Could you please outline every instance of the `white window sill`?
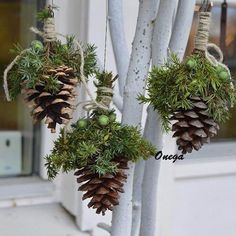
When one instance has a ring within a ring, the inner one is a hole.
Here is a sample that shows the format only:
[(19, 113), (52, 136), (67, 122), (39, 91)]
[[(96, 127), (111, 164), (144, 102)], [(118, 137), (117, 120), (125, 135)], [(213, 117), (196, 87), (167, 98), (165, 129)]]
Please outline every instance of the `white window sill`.
[(6, 178), (0, 179), (0, 207), (10, 207), (31, 205), (56, 202), (55, 188), (54, 184), (48, 181), (43, 180), (38, 177), (19, 177), (15, 178)]
[(214, 177), (225, 175), (236, 175), (236, 142), (221, 142), (219, 143), (212, 143), (203, 147), (203, 149), (197, 152), (194, 152), (191, 154), (186, 155), (184, 161), (178, 161), (174, 167), (174, 175), (175, 179), (195, 178), (210, 177)]

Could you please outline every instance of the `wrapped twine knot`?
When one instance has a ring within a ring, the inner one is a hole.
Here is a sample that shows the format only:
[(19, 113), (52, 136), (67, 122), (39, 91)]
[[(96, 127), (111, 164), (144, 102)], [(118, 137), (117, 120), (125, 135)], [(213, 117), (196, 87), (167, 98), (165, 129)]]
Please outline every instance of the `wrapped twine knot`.
[(97, 93), (101, 95), (98, 95), (97, 99), (101, 105), (105, 106), (105, 107), (109, 108), (110, 104), (112, 100), (113, 94), (113, 90), (112, 88), (104, 87), (98, 87), (98, 89)]
[[(102, 86), (97, 88), (97, 98), (96, 100), (92, 99), (88, 101), (79, 102), (77, 105), (78, 106), (82, 104), (83, 105), (83, 109), (88, 112), (97, 108), (100, 108), (105, 110), (109, 110), (110, 103), (112, 102), (113, 93), (113, 89), (108, 87), (102, 87)], [(89, 93), (90, 93), (90, 91), (86, 91)], [(87, 89), (86, 86), (85, 89)]]
[(44, 40), (44, 42), (52, 42), (56, 40), (57, 39), (57, 35), (55, 29), (55, 19), (53, 18), (47, 18), (44, 22), (44, 24), (42, 36)]
[[(229, 68), (224, 64), (223, 63), (223, 54), (221, 50), (217, 45), (212, 43), (208, 43), (209, 37), (209, 33), (211, 18), (211, 12), (200, 12), (199, 19), (199, 23), (197, 33), (195, 39), (195, 50), (204, 52), (206, 58), (211, 64), (215, 66), (219, 66), (219, 65), (225, 69), (229, 74), (229, 75), (231, 79), (231, 74)], [(217, 53), (218, 59), (209, 52), (209, 49), (212, 49)]]
[(209, 37), (209, 33), (210, 23), (211, 13), (209, 12), (200, 12), (199, 21), (198, 30), (195, 39), (195, 49), (199, 50), (200, 51), (205, 51), (207, 50), (207, 46)]

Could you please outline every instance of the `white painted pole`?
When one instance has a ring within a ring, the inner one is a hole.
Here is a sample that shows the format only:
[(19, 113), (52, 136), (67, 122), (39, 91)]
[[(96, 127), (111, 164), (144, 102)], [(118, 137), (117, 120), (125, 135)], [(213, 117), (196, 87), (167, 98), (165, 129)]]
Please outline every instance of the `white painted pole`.
[[(124, 94), (124, 100), (122, 122), (130, 125), (139, 126), (141, 122), (142, 112), (143, 107), (138, 103), (137, 98), (138, 94), (143, 94), (145, 90), (145, 86), (146, 80), (150, 65), (151, 49), (151, 43), (153, 31), (153, 22), (155, 18), (156, 14), (156, 0), (140, 0), (139, 7), (139, 11), (135, 35), (133, 43), (131, 56), (128, 71)], [(121, 194), (120, 203), (113, 211), (111, 234), (113, 236), (130, 236), (131, 232), (132, 220), (132, 198), (133, 182), (134, 164), (129, 162), (129, 166), (128, 177), (127, 182), (124, 187), (125, 193)]]
[(119, 84), (119, 91), (121, 96), (123, 96), (124, 88), (128, 70), (130, 56), (129, 53), (126, 40), (124, 28), (123, 7), (123, 0), (108, 0), (108, 14), (109, 26), (112, 44), (115, 57), (116, 65), (119, 76), (118, 82)]
[(168, 54), (168, 49), (169, 43), (171, 39), (173, 27), (175, 20), (176, 12), (178, 4), (178, 0), (161, 0), (160, 4), (159, 9), (155, 23), (152, 45), (152, 60), (153, 66), (159, 66), (163, 65), (163, 64), (167, 58)]
[[(137, 163), (136, 163), (134, 172), (133, 187), (133, 203), (132, 222), (132, 227), (131, 236), (138, 236), (139, 234), (141, 218), (141, 207), (142, 191), (142, 187), (144, 172), (146, 161), (142, 160)], [(145, 133), (147, 129), (146, 130), (146, 126), (144, 132), (144, 137), (146, 136)]]
[(169, 46), (170, 50), (178, 55), (180, 59), (182, 59), (184, 55), (186, 48), (191, 28), (194, 11), (196, 0), (179, 0), (178, 11), (177, 9), (176, 19)]
[[(161, 65), (167, 57), (168, 53), (168, 44), (170, 40), (170, 48), (173, 52), (178, 53), (182, 60), (186, 47), (191, 27), (193, 14), (194, 10), (195, 0), (191, 1), (187, 0), (180, 0), (176, 17), (174, 28), (172, 24), (173, 24), (175, 16), (175, 9), (177, 1), (168, 0), (164, 0), (160, 2), (160, 7), (155, 26), (153, 40), (153, 48), (152, 52), (153, 56), (153, 65)], [(157, 229), (157, 205), (158, 183), (157, 185), (159, 174), (159, 163), (155, 159), (151, 159), (146, 163), (145, 170), (143, 185), (142, 212), (142, 218), (141, 223), (140, 236), (152, 236), (156, 235)], [(156, 135), (156, 143), (158, 148), (158, 141), (160, 145), (161, 134)], [(150, 126), (155, 126), (155, 120), (153, 118), (150, 122)], [(148, 116), (153, 116), (153, 111), (149, 110)], [(160, 121), (156, 125), (160, 128)], [(172, 28), (174, 29), (171, 37), (171, 33)], [(166, 14), (166, 18), (162, 13)], [(152, 137), (151, 133), (148, 137)], [(151, 129), (150, 128), (151, 132), (155, 129)], [(169, 10), (169, 13), (165, 12)], [(166, 142), (165, 145), (169, 145)], [(162, 20), (164, 23), (161, 22), (161, 18)]]
[[(157, 205), (158, 183), (160, 165), (160, 161), (158, 161), (152, 158), (147, 161), (145, 167), (143, 183), (142, 187), (142, 210), (140, 232), (139, 236), (154, 236), (156, 231), (157, 225)], [(167, 58), (168, 47), (171, 36), (175, 14), (176, 9), (178, 2), (177, 0), (161, 0), (160, 3), (159, 9), (155, 23), (152, 46), (152, 59), (153, 65), (157, 66), (162, 65)], [(156, 111), (155, 112), (150, 106), (148, 110), (148, 115), (146, 123), (146, 127), (144, 127), (148, 130), (144, 133), (147, 133), (146, 138), (156, 146), (158, 150), (162, 150), (163, 142), (162, 132), (161, 127), (161, 121)]]
[[(142, 160), (137, 163), (136, 163), (134, 171), (133, 188), (133, 204), (132, 221), (132, 225), (131, 236), (138, 236), (139, 234), (140, 225), (141, 219), (141, 209), (142, 189), (142, 185), (144, 173), (145, 165), (145, 161)], [(145, 126), (144, 137), (148, 136), (147, 135), (147, 130)], [(156, 4), (156, 9), (158, 9), (159, 5), (159, 1), (157, 1)]]

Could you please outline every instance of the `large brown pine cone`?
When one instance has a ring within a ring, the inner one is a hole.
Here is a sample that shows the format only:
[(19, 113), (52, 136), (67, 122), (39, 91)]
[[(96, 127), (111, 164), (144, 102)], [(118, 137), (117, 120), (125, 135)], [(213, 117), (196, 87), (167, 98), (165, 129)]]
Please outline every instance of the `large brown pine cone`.
[(193, 108), (190, 110), (180, 110), (176, 112), (171, 116), (170, 120), (177, 120), (177, 122), (173, 124), (172, 129), (174, 133), (173, 137), (177, 137), (177, 141), (178, 149), (182, 151), (182, 154), (191, 153), (193, 149), (198, 150), (201, 148), (204, 143), (208, 143), (210, 140), (210, 138), (216, 135), (219, 128), (218, 124), (210, 117), (207, 111), (207, 104), (199, 97), (195, 96), (190, 98), (193, 104)]
[(72, 68), (65, 66), (61, 66), (49, 69), (45, 75), (43, 76), (45, 80), (52, 76), (58, 78), (59, 89), (57, 92), (53, 91), (48, 91), (44, 85), (40, 84), (36, 85), (34, 89), (29, 89), (23, 84), (24, 89), (22, 90), (22, 94), (25, 95), (25, 100), (29, 106), (32, 110), (32, 114), (34, 122), (38, 122), (46, 118), (45, 122), (51, 130), (52, 134), (56, 129), (56, 124), (67, 124), (72, 117), (71, 116), (74, 109), (74, 105), (73, 105), (76, 96), (75, 89), (77, 82)]
[(87, 167), (82, 168), (75, 172), (75, 175), (78, 176), (77, 182), (80, 183), (86, 182), (80, 186), (78, 190), (81, 191), (85, 191), (82, 199), (84, 200), (88, 198), (92, 198), (89, 203), (87, 207), (97, 209), (96, 212), (98, 214), (102, 213), (103, 216), (108, 209), (112, 211), (115, 205), (119, 205), (119, 194), (124, 192), (123, 186), (128, 176), (125, 174), (125, 170), (128, 169), (128, 162), (126, 158), (118, 157), (113, 161), (118, 163), (117, 167), (118, 171), (113, 174), (108, 174), (100, 176), (92, 171), (89, 164)]

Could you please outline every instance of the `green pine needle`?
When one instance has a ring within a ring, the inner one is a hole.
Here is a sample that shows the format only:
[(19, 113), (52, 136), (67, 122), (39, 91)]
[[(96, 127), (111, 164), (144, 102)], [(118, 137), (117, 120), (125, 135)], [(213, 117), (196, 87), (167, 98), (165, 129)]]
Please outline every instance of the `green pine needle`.
[[(156, 151), (155, 147), (144, 139), (141, 134), (139, 129), (135, 127), (124, 125), (114, 120), (116, 116), (114, 110), (107, 110), (96, 108), (88, 118), (82, 118), (72, 125), (71, 130), (65, 134), (64, 130), (62, 130), (59, 138), (55, 141), (52, 153), (46, 157), (48, 176), (53, 179), (61, 168), (65, 172), (78, 169), (85, 167), (89, 167), (91, 171), (100, 175), (104, 175), (108, 173), (115, 173), (117, 170), (117, 158), (125, 158), (129, 161), (135, 162), (141, 159), (147, 159), (151, 156), (155, 155)], [(99, 87), (113, 87), (114, 78), (111, 73), (103, 72), (101, 73), (97, 73), (97, 79), (96, 86), (99, 91)], [(102, 94), (98, 93), (97, 92), (97, 102)], [(106, 119), (102, 121), (101, 117)]]
[(143, 96), (139, 96), (139, 100), (144, 103), (150, 103), (158, 112), (162, 118), (162, 122), (164, 130), (169, 131), (169, 116), (171, 114), (179, 109), (183, 109), (187, 110), (192, 108), (192, 104), (189, 98), (191, 96), (200, 96), (207, 102), (209, 115), (218, 123), (225, 122), (230, 116), (228, 108), (236, 105), (236, 90), (232, 83), (235, 84), (234, 80), (224, 79), (219, 76), (219, 70), (226, 72), (224, 68), (219, 68), (213, 65), (202, 55), (198, 54), (194, 54), (187, 58), (182, 64), (176, 55), (172, 54), (170, 59), (163, 67), (154, 67), (149, 75), (147, 87), (148, 93), (147, 97)]
[[(79, 50), (75, 47), (74, 42), (74, 36), (68, 36), (65, 44), (63, 44), (58, 40), (50, 45), (51, 49), (49, 57), (48, 54), (47, 47), (38, 48), (31, 44), (31, 47), (25, 50), (24, 50), (18, 45), (12, 50), (20, 56), (16, 63), (10, 71), (8, 75), (9, 86), (9, 90), (11, 98), (15, 99), (17, 95), (21, 92), (23, 81), (26, 88), (35, 88), (36, 85), (41, 84), (45, 85), (45, 90), (55, 93), (59, 90), (59, 85), (56, 78), (52, 77), (46, 80), (43, 77), (48, 68), (55, 68), (62, 65), (66, 65), (72, 67), (74, 70), (75, 75), (78, 79), (79, 84), (80, 82), (80, 74), (81, 56)], [(84, 64), (84, 71), (86, 77), (93, 74), (97, 71), (96, 60), (96, 47), (90, 44), (83, 46), (85, 63)]]
[(135, 162), (141, 159), (147, 159), (151, 156), (155, 155), (156, 150), (150, 143), (143, 139), (140, 132), (137, 128), (129, 126), (123, 126), (118, 122), (110, 120), (109, 124), (105, 127), (100, 125), (98, 121), (99, 114), (104, 114), (109, 117), (115, 112), (113, 111), (108, 111), (96, 110), (90, 117), (86, 119), (87, 123), (86, 129), (79, 126), (79, 121), (73, 125), (73, 128), (64, 136), (64, 130), (62, 130), (59, 138), (55, 142), (55, 144), (51, 154), (46, 157), (48, 174), (49, 178), (54, 178), (60, 169), (65, 172), (78, 169), (90, 165), (92, 171), (100, 175), (104, 175), (108, 173), (113, 173), (117, 171), (117, 163), (113, 161), (115, 157), (122, 157), (127, 158), (127, 160)]

